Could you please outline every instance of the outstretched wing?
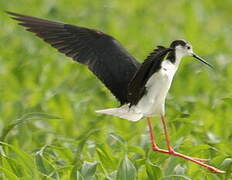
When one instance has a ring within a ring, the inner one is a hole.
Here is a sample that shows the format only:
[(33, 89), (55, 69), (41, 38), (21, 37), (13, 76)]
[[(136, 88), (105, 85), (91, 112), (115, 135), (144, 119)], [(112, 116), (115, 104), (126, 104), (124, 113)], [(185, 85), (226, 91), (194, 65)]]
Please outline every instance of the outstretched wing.
[(59, 51), (79, 62), (88, 66), (88, 67), (105, 85), (119, 101), (123, 104), (127, 102), (127, 95), (128, 85), (133, 76), (137, 70), (140, 66), (140, 63), (135, 60), (114, 38), (100, 31), (83, 27), (66, 24), (61, 23), (29, 16), (19, 14), (10, 12), (6, 12), (14, 17), (12, 18), (20, 22), (19, 25), (26, 27), (26, 30), (34, 33), (43, 40), (48, 43)]
[(169, 52), (173, 50), (170, 48), (166, 48), (162, 46), (158, 46), (146, 59), (141, 66), (134, 76), (129, 84), (128, 89), (128, 100), (130, 104), (130, 106), (136, 105), (144, 94), (146, 93), (146, 89), (145, 86), (150, 77), (155, 73), (161, 68), (161, 64), (164, 58), (167, 54)]

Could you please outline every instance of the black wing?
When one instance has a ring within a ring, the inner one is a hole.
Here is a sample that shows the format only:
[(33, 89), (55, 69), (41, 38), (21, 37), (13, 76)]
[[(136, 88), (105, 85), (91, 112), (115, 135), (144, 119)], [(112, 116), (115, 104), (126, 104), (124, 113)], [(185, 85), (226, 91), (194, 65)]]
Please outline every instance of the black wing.
[(115, 96), (122, 104), (128, 102), (127, 97), (128, 84), (137, 70), (141, 65), (112, 37), (104, 33), (97, 30), (51, 21), (38, 18), (30, 16), (23, 15), (10, 12), (6, 12), (14, 17), (11, 18), (21, 22), (18, 24), (26, 27), (26, 30), (34, 33), (59, 51), (79, 62), (88, 66), (88, 67), (106, 86)]
[(128, 100), (130, 104), (130, 106), (135, 105), (138, 103), (142, 96), (146, 93), (146, 89), (145, 86), (150, 77), (161, 68), (161, 64), (164, 58), (167, 54), (169, 52), (173, 50), (170, 48), (166, 48), (162, 46), (158, 46), (146, 59), (134, 76), (130, 83), (129, 82), (128, 91)]

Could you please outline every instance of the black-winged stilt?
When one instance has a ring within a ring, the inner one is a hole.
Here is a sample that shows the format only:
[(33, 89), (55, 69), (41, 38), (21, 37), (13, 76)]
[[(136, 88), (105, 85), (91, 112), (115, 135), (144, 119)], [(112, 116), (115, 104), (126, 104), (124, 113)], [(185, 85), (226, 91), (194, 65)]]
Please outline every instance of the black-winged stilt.
[[(90, 70), (100, 79), (111, 92), (121, 103), (121, 107), (95, 111), (98, 113), (113, 115), (131, 121), (137, 121), (144, 118), (147, 118), (152, 146), (153, 151), (159, 152), (176, 156), (186, 159), (207, 168), (211, 171), (217, 173), (223, 173), (223, 171), (204, 163), (205, 159), (191, 157), (175, 152), (170, 143), (170, 139), (168, 133), (168, 129), (165, 120), (165, 99), (172, 82), (174, 76), (179, 66), (181, 59), (186, 56), (191, 56), (211, 67), (213, 67), (194, 53), (191, 44), (184, 40), (176, 40), (171, 43), (170, 47), (159, 46), (149, 55), (145, 61), (141, 64), (132, 56), (111, 36), (100, 31), (83, 27), (66, 24), (15, 13), (6, 12), (14, 17), (11, 17), (20, 22), (19, 24), (27, 28), (25, 30), (32, 32), (58, 50), (78, 62), (87, 65)], [(151, 122), (151, 116), (160, 116), (164, 129), (167, 146), (168, 150), (160, 149), (155, 142)]]

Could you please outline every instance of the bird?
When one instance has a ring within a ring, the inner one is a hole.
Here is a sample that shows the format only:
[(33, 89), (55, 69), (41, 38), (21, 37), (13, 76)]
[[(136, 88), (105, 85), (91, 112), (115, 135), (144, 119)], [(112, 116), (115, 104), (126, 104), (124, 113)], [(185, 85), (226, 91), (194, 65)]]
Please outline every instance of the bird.
[[(212, 68), (214, 67), (205, 60), (194, 53), (192, 46), (187, 40), (176, 40), (172, 41), (169, 47), (157, 46), (147, 57), (142, 64), (138, 61), (120, 44), (120, 42), (110, 35), (98, 30), (85, 27), (68, 24), (39, 18), (27, 15), (6, 11), (9, 15), (28, 31), (33, 33), (59, 51), (79, 63), (86, 65), (91, 72), (103, 83), (116, 98), (120, 102), (120, 106), (115, 108), (110, 108), (96, 111), (97, 113), (111, 115), (134, 122), (143, 119), (147, 119), (151, 144), (151, 148), (154, 152), (158, 152), (175, 156), (191, 161), (215, 173), (223, 173), (225, 172), (204, 162), (208, 160), (188, 156), (177, 152), (172, 148), (165, 116), (165, 100), (177, 70), (183, 57), (190, 56)], [(152, 117), (160, 116), (164, 131), (167, 150), (159, 148), (155, 140), (152, 125)]]

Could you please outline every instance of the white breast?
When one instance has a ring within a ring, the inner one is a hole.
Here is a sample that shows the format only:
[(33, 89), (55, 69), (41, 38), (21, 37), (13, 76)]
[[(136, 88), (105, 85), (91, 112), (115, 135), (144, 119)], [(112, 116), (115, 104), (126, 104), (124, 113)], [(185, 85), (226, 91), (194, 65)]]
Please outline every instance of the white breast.
[(171, 85), (172, 80), (177, 68), (176, 64), (171, 63), (169, 60), (164, 60), (161, 66), (162, 66), (161, 70), (160, 71), (153, 74), (150, 78), (146, 84), (147, 93), (143, 97), (135, 107), (132, 108), (138, 113), (142, 113), (145, 117), (155, 115), (164, 115), (165, 111), (164, 106), (166, 97), (169, 89)]
[(167, 94), (172, 82), (174, 76), (179, 65), (180, 61), (183, 56), (183, 54), (176, 54), (176, 59), (175, 63), (173, 63), (168, 60), (164, 60), (161, 65), (162, 67), (160, 71), (153, 74), (147, 82), (146, 84), (146, 88), (147, 92), (141, 99), (138, 103), (137, 105), (131, 107), (127, 104), (118, 108), (117, 108), (106, 109), (97, 111), (95, 112), (100, 113), (112, 115), (131, 121), (137, 121), (143, 118), (143, 117), (147, 117), (157, 115), (164, 115), (165, 111), (164, 107)]

